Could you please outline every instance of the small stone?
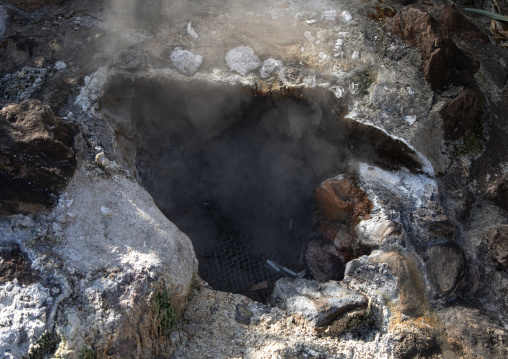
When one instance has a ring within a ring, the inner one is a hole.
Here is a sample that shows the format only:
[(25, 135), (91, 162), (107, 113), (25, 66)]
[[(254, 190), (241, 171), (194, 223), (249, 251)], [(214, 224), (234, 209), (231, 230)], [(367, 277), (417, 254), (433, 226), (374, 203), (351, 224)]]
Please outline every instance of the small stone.
[(268, 60), (263, 61), (262, 65), (261, 63), (260, 74), (261, 78), (267, 78), (271, 76), (276, 72), (282, 69), (283, 65), (282, 61), (271, 58), (266, 59)]
[(170, 54), (170, 59), (174, 67), (181, 73), (188, 76), (193, 76), (197, 72), (203, 61), (203, 57), (201, 55), (197, 55), (191, 52), (178, 47)]
[(56, 222), (53, 222), (52, 224), (52, 228), (54, 232), (61, 232), (62, 230), (62, 228), (60, 224)]
[(187, 26), (187, 34), (193, 38), (198, 40), (199, 36), (196, 32), (192, 27), (190, 21)]
[(54, 66), (55, 70), (59, 71), (61, 70), (65, 70), (67, 67), (67, 65), (62, 61), (57, 61)]
[(235, 319), (238, 323), (246, 325), (250, 325), (250, 320), (253, 315), (252, 311), (246, 306), (242, 304), (238, 304), (236, 307), (235, 314)]
[(108, 208), (104, 206), (101, 206), (101, 213), (105, 216), (112, 216), (113, 213), (112, 213), (111, 209)]
[(235, 71), (244, 76), (259, 67), (261, 64), (259, 57), (255, 54), (252, 48), (244, 46), (241, 46), (228, 51), (225, 58), (227, 64), (231, 71)]

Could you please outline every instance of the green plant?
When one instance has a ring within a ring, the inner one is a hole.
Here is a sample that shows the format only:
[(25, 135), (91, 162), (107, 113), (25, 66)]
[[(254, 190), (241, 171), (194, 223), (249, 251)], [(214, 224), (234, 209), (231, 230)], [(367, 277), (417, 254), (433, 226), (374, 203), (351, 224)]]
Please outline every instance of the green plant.
[(484, 145), (486, 141), (486, 135), (483, 118), (484, 112), (483, 110), (480, 110), (472, 122), (470, 127), (464, 136), (462, 143), (455, 145), (455, 151), (458, 156), (466, 155), (470, 157), (475, 157), (479, 155), (483, 152)]
[(28, 245), (33, 248), (34, 247), (38, 245), (53, 245), (60, 244), (63, 240), (63, 236), (59, 234), (49, 233), (46, 234), (42, 236), (39, 234), (41, 233), (40, 229), (38, 229), (28, 242)]
[(168, 330), (172, 330), (178, 327), (179, 319), (179, 313), (177, 309), (173, 307), (172, 302), (172, 297), (170, 292), (165, 289), (157, 290), (152, 296), (150, 303), (151, 310), (155, 320), (156, 328), (157, 336), (164, 335)]
[(464, 11), (466, 11), (474, 13), (481, 15), (486, 16), (495, 20), (508, 22), (508, 17), (495, 13), (479, 9), (465, 8)]
[(372, 83), (375, 82), (377, 76), (375, 72), (371, 70), (365, 70), (356, 74), (353, 78), (354, 93), (358, 95), (364, 96), (369, 94), (368, 90)]
[(48, 354), (56, 349), (57, 341), (55, 337), (52, 334), (45, 332), (30, 351), (28, 358), (31, 359), (41, 359), (47, 354)]
[(78, 359), (95, 359), (95, 355), (94, 351), (87, 346), (85, 345), (80, 351), (78, 355)]

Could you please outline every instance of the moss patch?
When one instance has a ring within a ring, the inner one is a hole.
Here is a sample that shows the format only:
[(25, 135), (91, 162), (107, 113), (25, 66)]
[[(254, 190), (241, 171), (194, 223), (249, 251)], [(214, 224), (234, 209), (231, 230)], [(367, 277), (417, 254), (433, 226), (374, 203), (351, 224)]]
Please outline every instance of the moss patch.
[(30, 351), (28, 358), (31, 359), (42, 359), (46, 355), (52, 352), (56, 349), (57, 344), (57, 340), (52, 334), (48, 333), (44, 333), (33, 348)]
[(478, 113), (472, 122), (470, 128), (466, 132), (462, 141), (462, 142), (455, 144), (454, 148), (456, 156), (460, 157), (464, 155), (473, 158), (479, 155), (483, 152), (484, 146), (487, 139), (486, 134), (484, 123), (484, 112), (483, 107)]
[(172, 305), (172, 295), (168, 290), (164, 289), (160, 290), (156, 290), (152, 296), (150, 302), (150, 306), (155, 322), (155, 335), (160, 336), (165, 335), (168, 331), (176, 329), (179, 325), (180, 312)]

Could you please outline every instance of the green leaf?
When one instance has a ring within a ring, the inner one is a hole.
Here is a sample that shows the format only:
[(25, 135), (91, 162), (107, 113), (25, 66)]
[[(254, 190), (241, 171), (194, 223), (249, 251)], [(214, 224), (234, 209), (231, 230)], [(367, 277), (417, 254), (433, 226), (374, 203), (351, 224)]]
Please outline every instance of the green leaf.
[(502, 15), (487, 11), (478, 9), (467, 8), (463, 9), (463, 10), (479, 14), (496, 20), (508, 22), (508, 17)]

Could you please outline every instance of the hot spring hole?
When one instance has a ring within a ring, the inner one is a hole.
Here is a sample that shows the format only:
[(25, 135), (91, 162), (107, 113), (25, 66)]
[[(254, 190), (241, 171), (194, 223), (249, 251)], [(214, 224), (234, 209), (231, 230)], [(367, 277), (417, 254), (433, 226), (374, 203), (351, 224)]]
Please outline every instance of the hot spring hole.
[(342, 120), (345, 108), (327, 106), (327, 93), (272, 94), (259, 97), (251, 87), (224, 86), (187, 82), (157, 83), (153, 81), (115, 81), (107, 87), (103, 99), (103, 111), (116, 121), (116, 136), (120, 147), (126, 143), (135, 148), (137, 176), (164, 214), (191, 238), (199, 263), (199, 275), (215, 289), (245, 294), (256, 300), (265, 301), (270, 294), (274, 281), (285, 273), (276, 271), (267, 264), (268, 260), (295, 273), (305, 271), (304, 254), (307, 242), (315, 230), (315, 190), (322, 181), (346, 172), (352, 161), (346, 128)]

